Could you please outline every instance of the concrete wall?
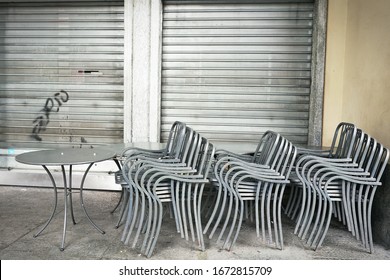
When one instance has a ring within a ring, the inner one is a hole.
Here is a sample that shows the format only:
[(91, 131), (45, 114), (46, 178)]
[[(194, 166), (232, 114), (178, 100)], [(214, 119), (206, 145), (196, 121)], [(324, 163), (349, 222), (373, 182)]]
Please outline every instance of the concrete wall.
[(328, 9), (327, 54), (325, 77), (324, 122), (323, 141), (324, 145), (330, 144), (334, 129), (340, 121), (352, 122), (369, 133), (384, 145), (390, 148), (390, 131), (388, 123), (390, 116), (390, 38), (389, 34), (390, 26), (390, 1), (386, 0), (367, 1), (363, 0), (329, 0)]
[[(323, 145), (330, 145), (335, 126), (341, 121), (352, 122), (370, 134), (387, 147), (390, 148), (390, 60), (390, 1), (384, 0), (367, 1), (363, 0), (329, 0), (328, 9), (327, 52), (325, 78), (323, 141)], [(390, 248), (390, 167), (388, 166), (383, 177), (383, 186), (378, 187), (373, 206), (373, 213), (372, 217), (374, 242), (380, 242)]]
[(347, 21), (347, 4), (348, 0), (328, 0), (328, 15), (327, 38), (326, 54), (325, 77), (325, 82), (323, 127), (323, 145), (330, 145), (333, 135), (334, 130), (338, 123), (342, 121), (343, 90), (345, 55), (345, 44)]

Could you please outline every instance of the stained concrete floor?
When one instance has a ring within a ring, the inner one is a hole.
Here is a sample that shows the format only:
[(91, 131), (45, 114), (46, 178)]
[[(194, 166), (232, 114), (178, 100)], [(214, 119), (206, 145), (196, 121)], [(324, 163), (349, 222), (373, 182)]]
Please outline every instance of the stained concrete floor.
[[(89, 191), (84, 191), (84, 200), (88, 211), (93, 220), (107, 232), (103, 236), (91, 226), (81, 209), (78, 195), (74, 195), (74, 207), (77, 224), (73, 225), (68, 218), (68, 228), (66, 238), (66, 247), (64, 251), (59, 251), (63, 222), (63, 194), (59, 193), (57, 212), (48, 228), (38, 237), (34, 239), (33, 235), (46, 222), (52, 208), (53, 191), (49, 189), (13, 187), (0, 186), (0, 260), (7, 260), (86, 260), (141, 260), (146, 259), (139, 252), (122, 243), (120, 239), (122, 232), (122, 227), (118, 229), (114, 227), (118, 218), (118, 212), (110, 213), (119, 198), (119, 192)], [(366, 252), (361, 244), (345, 229), (341, 226), (336, 224), (332, 225), (322, 247), (318, 250), (314, 251), (307, 247), (293, 232), (294, 225), (289, 219), (285, 218), (283, 223), (285, 244), (285, 250), (276, 249), (264, 243), (256, 237), (254, 225), (250, 223), (244, 224), (236, 244), (232, 251), (222, 250), (215, 240), (206, 239), (206, 250), (202, 252), (196, 249), (191, 243), (181, 239), (179, 234), (175, 232), (174, 224), (167, 215), (164, 220), (163, 227), (152, 260), (260, 260), (340, 260), (390, 260), (390, 251), (379, 244), (374, 244), (374, 252), (370, 254)]]

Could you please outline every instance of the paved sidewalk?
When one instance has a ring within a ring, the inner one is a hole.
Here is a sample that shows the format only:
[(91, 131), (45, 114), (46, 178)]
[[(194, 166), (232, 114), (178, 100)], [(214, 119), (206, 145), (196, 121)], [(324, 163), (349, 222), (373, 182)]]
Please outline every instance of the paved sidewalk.
[[(63, 192), (58, 193), (58, 205), (57, 212), (52, 222), (44, 232), (37, 238), (33, 238), (33, 234), (41, 227), (49, 216), (52, 208), (53, 190), (49, 189), (10, 187), (0, 186), (0, 260), (11, 260), (47, 259), (56, 260), (80, 259), (97, 260), (142, 260), (146, 258), (129, 246), (124, 245), (120, 240), (122, 228), (116, 229), (115, 225), (118, 218), (118, 212), (111, 214), (110, 212), (120, 197), (118, 192), (84, 191), (84, 202), (91, 217), (107, 233), (103, 235), (94, 229), (85, 216), (80, 207), (78, 194), (74, 194), (74, 207), (77, 224), (73, 226), (69, 217), (66, 241), (66, 248), (62, 253), (59, 249), (61, 239), (63, 223)], [(164, 219), (163, 227), (152, 260), (259, 260), (326, 260), (330, 259), (363, 260), (390, 260), (390, 251), (378, 244), (374, 244), (374, 253), (370, 254), (366, 252), (361, 244), (345, 229), (339, 225), (332, 225), (322, 247), (316, 251), (311, 250), (297, 237), (293, 233), (293, 223), (285, 217), (283, 226), (285, 243), (285, 250), (276, 249), (264, 243), (256, 237), (254, 224), (248, 223), (244, 224), (236, 244), (231, 251), (221, 250), (214, 240), (206, 239), (206, 251), (202, 252), (196, 249), (191, 243), (181, 239), (175, 228), (172, 220), (167, 215)]]

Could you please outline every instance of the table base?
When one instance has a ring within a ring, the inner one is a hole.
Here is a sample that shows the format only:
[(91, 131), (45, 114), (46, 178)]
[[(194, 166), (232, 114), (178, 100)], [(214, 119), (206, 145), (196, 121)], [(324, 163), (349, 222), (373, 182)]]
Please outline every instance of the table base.
[[(62, 240), (60, 250), (63, 251), (65, 247), (66, 230), (67, 226), (68, 206), (69, 202), (69, 207), (73, 224), (77, 224), (76, 223), (74, 216), (72, 196), (72, 165), (69, 165), (69, 180), (67, 181), (65, 166), (61, 165), (62, 174), (63, 178), (64, 190), (64, 224), (63, 229)], [(34, 238), (38, 236), (45, 230), (52, 220), (55, 214), (57, 207), (57, 200), (58, 202), (57, 193), (57, 186), (53, 176), (48, 168), (44, 165), (42, 165), (49, 177), (52, 183), (54, 190), (54, 205), (53, 210), (49, 218), (39, 231), (34, 235)], [(94, 163), (90, 163), (83, 176), (80, 187), (80, 199), (81, 207), (90, 223), (102, 234), (105, 234), (105, 232), (93, 222), (88, 213), (85, 207), (83, 197), (83, 188), (86, 176)]]

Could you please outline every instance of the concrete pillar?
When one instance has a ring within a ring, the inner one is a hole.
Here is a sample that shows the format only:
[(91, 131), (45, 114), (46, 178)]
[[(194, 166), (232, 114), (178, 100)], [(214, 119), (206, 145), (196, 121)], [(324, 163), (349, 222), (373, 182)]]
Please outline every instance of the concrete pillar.
[(312, 82), (311, 88), (310, 107), (309, 128), (308, 135), (308, 145), (321, 146), (322, 144), (322, 123), (324, 87), (325, 60), (326, 44), (327, 13), (328, 0), (314, 0), (313, 44), (312, 49), (313, 49), (312, 56), (312, 76), (311, 74)]
[(125, 0), (125, 17), (124, 24), (125, 28), (124, 83), (124, 142), (152, 141), (159, 141), (160, 135), (160, 95), (161, 39), (162, 4), (160, 0)]

